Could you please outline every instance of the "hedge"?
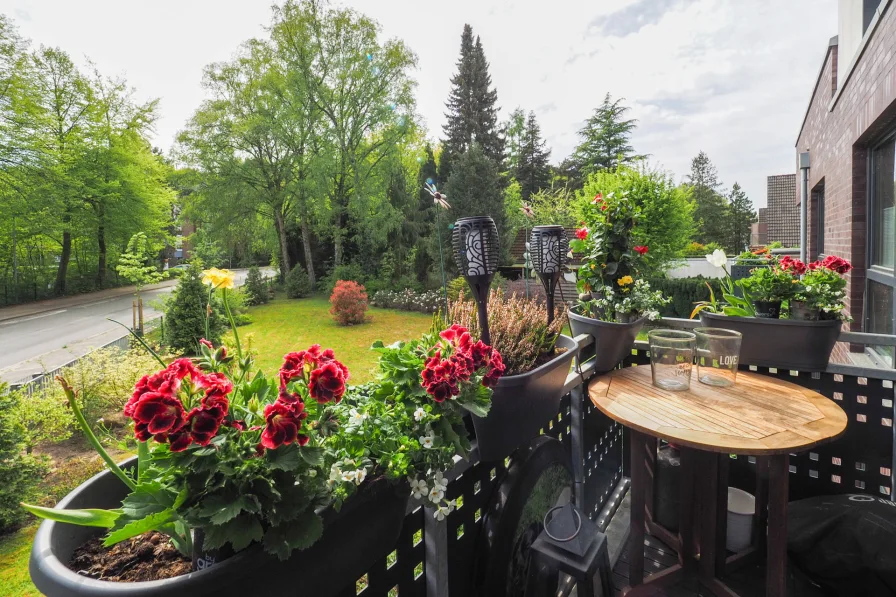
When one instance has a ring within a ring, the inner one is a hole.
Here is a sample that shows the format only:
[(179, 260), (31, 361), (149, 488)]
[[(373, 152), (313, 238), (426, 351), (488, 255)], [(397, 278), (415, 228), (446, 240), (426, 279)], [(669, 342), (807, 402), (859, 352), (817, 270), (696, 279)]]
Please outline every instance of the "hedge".
[(717, 300), (721, 300), (720, 280), (705, 278), (701, 276), (687, 278), (655, 278), (649, 280), (651, 288), (662, 291), (664, 296), (672, 298), (671, 302), (662, 309), (661, 313), (663, 317), (689, 318), (695, 304), (700, 301), (708, 301), (710, 297), (710, 292), (706, 285), (707, 281), (711, 284)]

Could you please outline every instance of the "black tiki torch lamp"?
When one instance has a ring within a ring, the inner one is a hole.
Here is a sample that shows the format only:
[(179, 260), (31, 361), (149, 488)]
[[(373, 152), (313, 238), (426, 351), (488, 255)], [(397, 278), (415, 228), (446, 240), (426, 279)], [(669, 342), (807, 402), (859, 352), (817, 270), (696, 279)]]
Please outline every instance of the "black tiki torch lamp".
[(562, 273), (563, 264), (569, 248), (569, 244), (564, 227), (557, 225), (533, 226), (530, 239), (530, 253), (533, 266), (546, 292), (548, 317), (548, 324), (554, 320), (554, 294)]
[(496, 226), (491, 216), (461, 218), (455, 224), (453, 230), (453, 246), (456, 262), (461, 274), (467, 281), (477, 304), (481, 338), (484, 343), (491, 344), (488, 322), (487, 305), (490, 285), (497, 270), (499, 251), (498, 236)]

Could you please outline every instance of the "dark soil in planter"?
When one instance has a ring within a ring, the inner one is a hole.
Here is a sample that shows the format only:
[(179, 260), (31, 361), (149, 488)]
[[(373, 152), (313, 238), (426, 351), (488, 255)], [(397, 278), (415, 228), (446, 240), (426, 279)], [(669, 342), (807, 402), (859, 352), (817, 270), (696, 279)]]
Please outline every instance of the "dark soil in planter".
[(108, 548), (103, 546), (103, 536), (94, 537), (75, 551), (69, 564), (71, 569), (86, 577), (113, 582), (135, 582), (170, 578), (189, 573), (191, 569), (191, 559), (182, 555), (170, 542), (170, 538), (164, 534), (156, 532), (148, 532)]

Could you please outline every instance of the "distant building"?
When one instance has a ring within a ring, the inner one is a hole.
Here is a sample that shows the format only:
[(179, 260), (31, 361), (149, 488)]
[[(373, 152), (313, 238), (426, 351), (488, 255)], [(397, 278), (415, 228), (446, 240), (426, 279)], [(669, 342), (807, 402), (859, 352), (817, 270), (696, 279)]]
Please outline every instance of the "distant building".
[(767, 177), (767, 208), (766, 217), (767, 229), (766, 242), (761, 244), (776, 242), (782, 243), (784, 247), (798, 247), (800, 242), (799, 225), (799, 207), (797, 201), (797, 179), (795, 174), (781, 174)]
[(758, 208), (758, 220), (751, 225), (751, 237), (750, 246), (763, 246), (768, 244), (768, 221), (767, 217), (768, 207)]
[[(840, 0), (838, 34), (828, 44), (796, 142), (796, 154), (808, 152), (807, 255), (811, 260), (825, 254), (835, 254), (850, 261), (855, 269), (849, 274), (847, 309), (854, 320), (848, 329), (893, 335), (896, 318), (896, 194), (893, 189), (896, 170), (896, 0)], [(892, 366), (894, 354), (891, 347), (869, 349), (869, 356)], [(794, 203), (801, 202), (798, 193)]]

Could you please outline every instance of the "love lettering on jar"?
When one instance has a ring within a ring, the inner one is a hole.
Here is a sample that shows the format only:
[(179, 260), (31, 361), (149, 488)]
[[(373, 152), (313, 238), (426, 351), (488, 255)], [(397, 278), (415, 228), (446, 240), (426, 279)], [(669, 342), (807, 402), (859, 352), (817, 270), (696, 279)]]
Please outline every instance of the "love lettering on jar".
[(721, 355), (715, 362), (715, 366), (720, 367), (733, 367), (737, 366), (738, 362), (738, 355)]

